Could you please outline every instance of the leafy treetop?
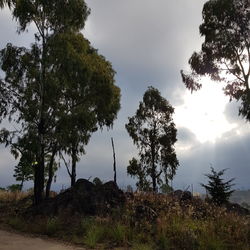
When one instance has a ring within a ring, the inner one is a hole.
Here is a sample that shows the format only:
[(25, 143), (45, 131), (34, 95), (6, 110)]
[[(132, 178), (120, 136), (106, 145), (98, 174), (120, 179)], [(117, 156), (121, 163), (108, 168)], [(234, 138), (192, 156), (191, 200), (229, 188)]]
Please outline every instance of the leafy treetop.
[(235, 184), (232, 184), (232, 183), (234, 179), (231, 179), (227, 181), (223, 181), (225, 180), (221, 177), (223, 176), (226, 169), (224, 169), (218, 172), (215, 171), (213, 167), (211, 167), (211, 174), (206, 174), (205, 177), (206, 175), (209, 179), (209, 181), (207, 185), (203, 184), (201, 184), (208, 192), (211, 196), (212, 201), (217, 204), (220, 205), (228, 202), (229, 199), (231, 195), (231, 194), (235, 191), (230, 188)]
[(250, 0), (210, 0), (204, 4), (202, 14), (203, 22), (200, 26), (200, 34), (205, 38), (200, 52), (194, 52), (189, 60), (189, 64), (191, 68), (191, 73), (186, 73), (182, 70), (181, 72), (183, 81), (188, 89), (192, 91), (200, 89), (202, 85), (200, 76), (208, 76), (213, 80), (227, 83), (224, 89), (225, 94), (241, 102), (240, 112), (246, 119), (250, 120), (250, 94), (249, 87), (250, 65)]
[(175, 151), (174, 144), (177, 141), (176, 136), (177, 131), (173, 121), (172, 116), (174, 109), (165, 98), (161, 96), (159, 91), (153, 87), (149, 87), (147, 91), (144, 93), (143, 100), (139, 105), (135, 115), (129, 118), (129, 122), (126, 124), (126, 128), (134, 143), (139, 150), (140, 162), (139, 164), (136, 159), (131, 160), (128, 169), (128, 174), (137, 175), (142, 183), (147, 183), (145, 176), (150, 176), (152, 180), (152, 186), (154, 192), (157, 188), (157, 181), (159, 185), (162, 182), (161, 175), (165, 175), (165, 181), (168, 182), (168, 180), (173, 178), (176, 169), (179, 163), (178, 162)]

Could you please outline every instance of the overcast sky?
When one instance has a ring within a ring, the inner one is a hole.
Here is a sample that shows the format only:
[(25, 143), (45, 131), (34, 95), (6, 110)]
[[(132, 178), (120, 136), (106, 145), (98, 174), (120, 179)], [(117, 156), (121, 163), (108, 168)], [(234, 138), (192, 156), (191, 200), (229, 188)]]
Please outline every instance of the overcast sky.
[[(184, 189), (193, 184), (195, 191), (201, 191), (200, 182), (206, 182), (204, 174), (209, 172), (211, 164), (217, 171), (228, 167), (226, 178), (235, 178), (236, 188), (245, 189), (250, 188), (249, 178), (250, 174), (250, 156), (249, 152), (250, 144), (250, 127), (238, 114), (237, 103), (229, 103), (228, 98), (224, 96), (220, 85), (204, 79), (204, 89), (192, 94), (186, 90), (180, 76), (180, 69), (188, 69), (188, 60), (194, 50), (199, 50), (203, 40), (199, 34), (199, 26), (201, 22), (201, 11), (205, 1), (189, 0), (125, 0), (88, 0), (87, 4), (91, 8), (91, 12), (83, 32), (95, 48), (111, 62), (116, 72), (116, 83), (121, 89), (121, 109), (115, 122), (113, 130), (104, 130), (93, 135), (88, 146), (77, 167), (77, 178), (98, 177), (105, 181), (109, 180), (113, 177), (112, 166), (113, 162), (110, 138), (114, 137), (117, 160), (118, 176), (118, 184), (123, 188), (130, 184), (134, 185), (135, 181), (126, 175), (126, 168), (128, 161), (138, 153), (125, 129), (128, 116), (132, 116), (135, 112), (142, 97), (148, 86), (153, 86), (159, 89), (161, 93), (175, 108), (174, 120), (178, 130), (178, 141), (175, 146), (180, 165), (173, 182), (174, 187)], [(18, 36), (15, 32), (16, 26), (7, 10), (0, 11), (0, 48), (2, 48), (9, 42), (19, 45), (29, 46), (33, 38), (29, 32)], [(0, 146), (0, 186), (6, 186), (15, 182), (13, 176), (13, 169), (16, 162), (5, 147)], [(57, 181), (52, 188), (68, 187), (70, 182), (63, 164), (58, 172)], [(27, 188), (32, 184), (26, 184)]]

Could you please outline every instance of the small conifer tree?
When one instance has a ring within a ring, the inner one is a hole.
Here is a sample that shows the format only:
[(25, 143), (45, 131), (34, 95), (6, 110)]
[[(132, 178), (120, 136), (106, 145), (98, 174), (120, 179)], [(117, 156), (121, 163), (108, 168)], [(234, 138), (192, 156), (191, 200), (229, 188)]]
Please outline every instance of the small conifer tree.
[(218, 172), (215, 171), (213, 167), (211, 167), (211, 174), (206, 174), (205, 177), (206, 175), (209, 179), (209, 181), (207, 185), (203, 184), (201, 184), (208, 192), (211, 196), (211, 199), (215, 204), (220, 205), (227, 203), (231, 195), (231, 194), (235, 191), (231, 189), (234, 184), (232, 184), (234, 178), (227, 181), (224, 181), (224, 179), (222, 177), (226, 169), (224, 169)]

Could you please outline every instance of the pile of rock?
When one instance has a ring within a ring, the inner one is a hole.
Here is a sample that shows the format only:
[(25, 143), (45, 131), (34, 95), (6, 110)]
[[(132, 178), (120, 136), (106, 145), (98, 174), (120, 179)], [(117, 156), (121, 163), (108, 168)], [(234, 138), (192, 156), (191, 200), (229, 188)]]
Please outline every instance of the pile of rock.
[(120, 207), (125, 203), (125, 195), (112, 180), (108, 182), (100, 185), (96, 185), (85, 179), (79, 179), (74, 186), (66, 190), (55, 197), (47, 200), (33, 210), (37, 214), (51, 215), (55, 215), (66, 210), (68, 213), (75, 214), (77, 213), (91, 215), (104, 214), (110, 211), (110, 209)]

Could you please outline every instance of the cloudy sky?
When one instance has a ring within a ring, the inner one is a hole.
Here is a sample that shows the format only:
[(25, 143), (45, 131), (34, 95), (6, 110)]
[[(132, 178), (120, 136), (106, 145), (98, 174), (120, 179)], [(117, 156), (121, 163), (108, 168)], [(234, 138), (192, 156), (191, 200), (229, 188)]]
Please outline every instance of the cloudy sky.
[[(174, 120), (178, 130), (178, 141), (175, 146), (180, 165), (173, 183), (174, 187), (184, 189), (192, 184), (195, 191), (201, 191), (200, 182), (206, 182), (204, 174), (209, 172), (211, 164), (217, 170), (228, 168), (226, 178), (235, 177), (236, 188), (243, 189), (250, 188), (249, 178), (250, 174), (250, 156), (249, 152), (250, 144), (250, 127), (242, 118), (238, 117), (238, 110), (237, 103), (229, 103), (229, 99), (225, 97), (218, 83), (213, 83), (208, 79), (204, 79), (204, 86), (202, 90), (192, 94), (186, 90), (181, 80), (180, 69), (188, 69), (188, 60), (194, 50), (199, 50), (203, 40), (200, 36), (198, 28), (201, 23), (201, 11), (205, 1), (189, 0), (125, 0), (88, 0), (87, 4), (91, 8), (91, 12), (83, 32), (95, 48), (111, 62), (116, 72), (116, 83), (121, 89), (122, 96), (121, 103), (122, 107), (114, 124), (113, 130), (104, 130), (93, 135), (84, 155), (78, 165), (77, 172), (78, 178), (93, 178), (97, 176), (105, 181), (113, 177), (112, 166), (113, 162), (110, 138), (114, 137), (117, 160), (118, 176), (118, 184), (124, 188), (129, 184), (134, 185), (135, 181), (126, 175), (126, 168), (128, 161), (138, 153), (124, 127), (128, 117), (134, 114), (143, 95), (148, 86), (153, 86), (159, 89), (161, 93), (175, 108)], [(0, 14), (0, 48), (3, 48), (8, 41), (18, 45), (28, 46), (32, 40), (31, 32), (20, 35), (16, 35), (16, 25), (7, 10), (2, 10)], [(6, 186), (15, 182), (13, 176), (13, 168), (16, 163), (5, 147), (0, 146), (0, 186)], [(63, 164), (58, 172), (57, 183), (52, 187), (56, 189), (68, 186), (70, 182)], [(26, 187), (32, 185), (28, 183)]]

